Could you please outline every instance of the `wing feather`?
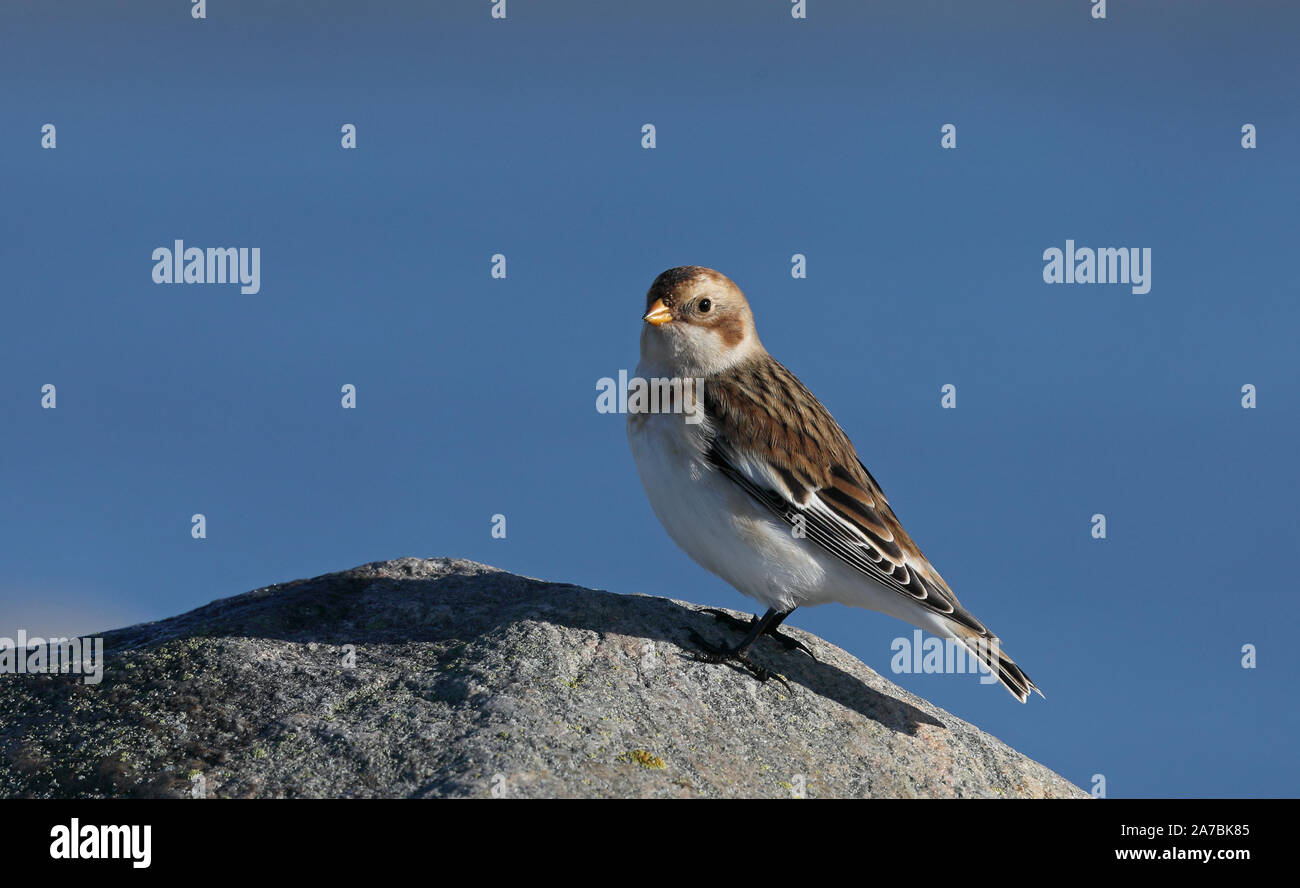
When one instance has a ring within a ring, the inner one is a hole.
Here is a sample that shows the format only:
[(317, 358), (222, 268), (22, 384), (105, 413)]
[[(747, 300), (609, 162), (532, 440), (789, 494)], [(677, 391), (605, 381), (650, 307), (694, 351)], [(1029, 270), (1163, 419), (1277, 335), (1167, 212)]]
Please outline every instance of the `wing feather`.
[(711, 463), (772, 513), (792, 526), (802, 516), (805, 538), (866, 577), (909, 598), (985, 637), (991, 633), (965, 608), (902, 527), (877, 482), (863, 466), (847, 436), (824, 407), (784, 366), (765, 355), (730, 372), (708, 380), (704, 387), (705, 410), (712, 434), (708, 456)]

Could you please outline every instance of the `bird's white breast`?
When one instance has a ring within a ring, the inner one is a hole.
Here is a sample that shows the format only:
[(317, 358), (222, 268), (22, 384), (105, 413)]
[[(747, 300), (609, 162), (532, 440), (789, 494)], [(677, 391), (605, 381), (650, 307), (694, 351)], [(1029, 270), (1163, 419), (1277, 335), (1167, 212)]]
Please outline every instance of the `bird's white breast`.
[(827, 601), (822, 560), (791, 532), (789, 526), (772, 515), (707, 461), (708, 419), (696, 426), (685, 422), (682, 414), (661, 413), (657, 414), (629, 414), (627, 428), (630, 447), (651, 507), (673, 541), (699, 564), (766, 606), (784, 610), (802, 604), (819, 604)]

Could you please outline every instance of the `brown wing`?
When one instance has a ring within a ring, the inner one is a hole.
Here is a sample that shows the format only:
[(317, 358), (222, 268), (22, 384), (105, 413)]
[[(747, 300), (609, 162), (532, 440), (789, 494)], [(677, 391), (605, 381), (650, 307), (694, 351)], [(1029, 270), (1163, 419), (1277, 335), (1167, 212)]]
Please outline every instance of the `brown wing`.
[(802, 515), (806, 538), (867, 577), (984, 636), (989, 631), (959, 603), (955, 595), (904, 530), (878, 484), (858, 458), (852, 443), (826, 409), (789, 370), (767, 355), (705, 381), (704, 389), (705, 408), (713, 434), (709, 456), (712, 463), (759, 502), (793, 526)]

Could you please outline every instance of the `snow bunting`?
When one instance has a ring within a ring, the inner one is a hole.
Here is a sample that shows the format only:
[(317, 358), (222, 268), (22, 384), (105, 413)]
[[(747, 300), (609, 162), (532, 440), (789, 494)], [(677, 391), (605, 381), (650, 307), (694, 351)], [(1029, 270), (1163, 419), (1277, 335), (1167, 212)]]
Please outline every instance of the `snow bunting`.
[(746, 652), (760, 635), (769, 634), (802, 648), (775, 630), (796, 607), (836, 602), (883, 612), (965, 646), (1023, 703), (1037, 687), (1002, 650), (996, 636), (966, 610), (905, 531), (848, 438), (817, 398), (761, 345), (748, 301), (729, 277), (708, 268), (687, 265), (660, 273), (648, 291), (637, 378), (703, 379), (702, 398), (694, 386), (683, 386), (684, 397), (702, 400), (686, 407), (703, 411), (703, 422), (686, 423), (681, 411), (629, 412), (627, 429), (630, 446), (652, 509), (672, 539), (696, 562), (767, 608), (735, 648), (709, 649), (704, 659), (737, 662), (765, 681), (769, 673), (749, 660)]

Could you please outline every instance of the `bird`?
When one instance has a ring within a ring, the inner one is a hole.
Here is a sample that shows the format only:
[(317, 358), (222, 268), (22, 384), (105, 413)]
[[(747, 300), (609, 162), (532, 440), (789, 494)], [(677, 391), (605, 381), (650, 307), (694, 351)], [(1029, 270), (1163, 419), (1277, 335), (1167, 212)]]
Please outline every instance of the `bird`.
[(699, 380), (681, 387), (684, 404), (628, 411), (626, 429), (630, 449), (651, 508), (671, 539), (694, 561), (767, 609), (742, 626), (748, 631), (735, 646), (714, 647), (693, 632), (700, 660), (733, 664), (765, 682), (772, 673), (749, 658), (749, 648), (765, 634), (791, 648), (810, 649), (777, 630), (794, 609), (835, 602), (885, 613), (965, 647), (1023, 704), (1038, 687), (1002, 649), (1000, 640), (963, 605), (905, 530), (844, 431), (803, 383), (763, 348), (746, 295), (728, 276), (710, 268), (695, 265), (672, 268), (658, 275), (647, 290), (636, 379)]

